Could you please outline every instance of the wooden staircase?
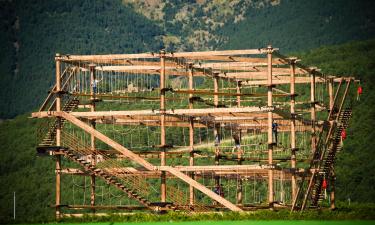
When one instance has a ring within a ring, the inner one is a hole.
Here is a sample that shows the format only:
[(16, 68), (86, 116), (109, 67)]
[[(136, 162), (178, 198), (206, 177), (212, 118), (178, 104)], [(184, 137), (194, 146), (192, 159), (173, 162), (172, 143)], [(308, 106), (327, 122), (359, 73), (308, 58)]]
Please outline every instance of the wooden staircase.
[[(349, 121), (352, 115), (352, 111), (350, 107), (344, 109), (345, 102), (351, 82), (351, 80), (346, 80), (346, 87), (343, 92), (341, 89), (344, 80), (342, 80), (339, 85), (335, 95), (334, 104), (329, 113), (327, 121), (324, 126), (317, 139), (317, 146), (310, 162), (310, 166), (307, 168), (302, 176), (297, 193), (292, 205), (291, 211), (304, 210), (310, 202), (309, 207), (317, 207), (323, 198), (323, 183), (324, 179), (329, 180), (332, 173), (337, 153), (341, 151), (342, 147), (341, 138), (341, 132), (348, 127)], [(339, 94), (341, 90), (341, 95)]]
[[(55, 145), (55, 143), (56, 131), (59, 125), (59, 118), (55, 118), (48, 128), (48, 132), (46, 133), (41, 141), (37, 147), (38, 153), (39, 151), (40, 153), (43, 148), (47, 148)], [(74, 97), (73, 98), (69, 98), (63, 106), (61, 111), (70, 112), (73, 110), (78, 106), (79, 102), (78, 98)], [(61, 124), (62, 127), (66, 121), (64, 118), (60, 118)]]
[[(71, 160), (79, 164), (89, 173), (101, 178), (118, 189), (126, 193), (128, 197), (135, 200), (142, 205), (148, 207), (146, 208), (155, 209), (154, 204), (145, 198), (149, 193), (149, 186), (143, 178), (135, 175), (130, 171), (121, 166), (119, 162), (110, 158), (110, 157), (98, 151), (92, 150), (90, 146), (85, 144), (79, 139), (73, 135), (67, 132), (62, 132), (62, 143), (64, 146), (62, 150), (65, 156)], [(105, 161), (99, 165), (95, 165), (87, 159), (88, 155), (96, 156), (100, 155)], [(116, 172), (110, 171), (110, 170), (115, 168)]]
[(321, 169), (317, 175), (316, 173), (315, 184), (313, 188), (311, 199), (312, 199), (311, 204), (313, 206), (317, 206), (320, 201), (324, 198), (323, 191), (323, 187), (322, 189), (324, 179), (329, 179), (333, 168), (336, 157), (336, 154), (342, 150), (341, 136), (341, 132), (348, 127), (349, 121), (352, 115), (352, 110), (349, 108), (343, 110), (340, 114), (338, 118), (338, 124), (336, 127), (328, 153), (324, 160), (321, 161)]

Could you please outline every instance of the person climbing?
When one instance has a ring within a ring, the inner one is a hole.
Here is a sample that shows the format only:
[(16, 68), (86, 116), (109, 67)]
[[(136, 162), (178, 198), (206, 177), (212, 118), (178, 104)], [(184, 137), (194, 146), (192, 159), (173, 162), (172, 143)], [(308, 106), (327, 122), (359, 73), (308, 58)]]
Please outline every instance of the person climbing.
[(361, 85), (360, 85), (357, 90), (357, 101), (360, 101), (360, 97), (362, 94), (363, 90)]
[(273, 141), (275, 144), (276, 145), (277, 145), (278, 139), (278, 125), (274, 120), (272, 123), (272, 133)]
[(92, 82), (92, 85), (91, 83), (93, 90), (93, 94), (96, 94), (97, 93), (97, 89), (98, 83), (102, 81), (104, 79), (102, 78), (99, 80), (95, 78)]
[(224, 198), (224, 191), (223, 184), (220, 184), (219, 189), (219, 195)]
[(221, 139), (219, 134), (216, 134), (215, 139), (214, 145), (217, 146), (219, 146), (220, 142), (220, 138)]
[(344, 141), (345, 140), (347, 136), (346, 131), (344, 128), (341, 132), (341, 144), (343, 147)]
[(240, 141), (240, 137), (238, 133), (236, 131), (232, 136), (234, 140), (234, 146), (232, 150), (232, 155), (236, 149), (237, 151), (240, 150), (241, 145)]
[(328, 198), (327, 197), (327, 188), (328, 184), (327, 186), (327, 181), (325, 177), (324, 176), (322, 183), (322, 189), (324, 189), (324, 199)]
[[(223, 186), (222, 184), (217, 184), (214, 189), (213, 192), (218, 195), (222, 197), (224, 197)], [(217, 201), (213, 201), (213, 205), (217, 205), (218, 203)]]
[(220, 193), (220, 186), (218, 185), (216, 185), (213, 191), (214, 191), (215, 194), (219, 195)]

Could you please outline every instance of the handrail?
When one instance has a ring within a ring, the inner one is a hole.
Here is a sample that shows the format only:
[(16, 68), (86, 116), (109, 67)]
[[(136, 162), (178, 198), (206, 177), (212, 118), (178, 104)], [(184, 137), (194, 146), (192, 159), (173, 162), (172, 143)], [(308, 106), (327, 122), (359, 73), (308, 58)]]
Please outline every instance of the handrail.
[[(74, 73), (74, 72), (76, 69), (77, 68), (73, 69), (69, 75), (69, 76), (66, 80), (64, 84), (63, 84), (61, 89), (64, 90), (71, 78)], [(53, 101), (48, 109), (48, 111), (52, 111), (51, 110), (56, 101), (56, 97), (54, 100), (55, 101)]]
[(330, 121), (332, 115), (334, 110), (335, 106), (339, 91), (340, 91), (342, 84), (342, 83), (344, 79), (342, 77), (339, 83), (339, 85), (336, 91), (334, 99), (332, 106), (332, 108), (330, 108), (330, 112), (328, 116), (328, 121)]
[(348, 91), (351, 83), (351, 79), (350, 78), (347, 82), (347, 84), (346, 88), (344, 92), (344, 95), (343, 95), (339, 110), (337, 115), (340, 115), (342, 108), (345, 102)]
[[(49, 93), (47, 97), (43, 103), (39, 110), (39, 112), (43, 111), (46, 106), (48, 102), (54, 94), (54, 92), (56, 88), (56, 83), (51, 89), (49, 92)], [(61, 78), (65, 78), (64, 77), (67, 71), (70, 67), (66, 67), (61, 76)]]

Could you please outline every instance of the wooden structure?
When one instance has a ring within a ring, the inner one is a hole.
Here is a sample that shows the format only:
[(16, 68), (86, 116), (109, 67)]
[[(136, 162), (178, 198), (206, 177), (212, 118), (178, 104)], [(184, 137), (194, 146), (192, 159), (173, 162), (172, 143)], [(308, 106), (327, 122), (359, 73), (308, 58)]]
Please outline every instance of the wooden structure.
[[(56, 161), (56, 217), (75, 209), (84, 210), (175, 210), (198, 211), (223, 210), (242, 211), (258, 208), (289, 207), (293, 210), (302, 210), (308, 207), (317, 207), (324, 196), (327, 180), (332, 197), (330, 202), (334, 208), (334, 160), (342, 145), (341, 132), (347, 128), (351, 113), (351, 100), (346, 98), (351, 92), (354, 78), (329, 76), (321, 73), (318, 69), (300, 64), (297, 58), (283, 56), (272, 45), (262, 49), (171, 53), (163, 51), (155, 53), (105, 55), (56, 55), (56, 83), (38, 112), (32, 113), (33, 118), (45, 118), (46, 123), (39, 130), (40, 143), (37, 149), (40, 155), (53, 155)], [(61, 177), (67, 175), (90, 178), (90, 203), (77, 205), (61, 198), (63, 192)], [(132, 199), (128, 205), (98, 204), (98, 186), (101, 181), (123, 193), (122, 198)]]

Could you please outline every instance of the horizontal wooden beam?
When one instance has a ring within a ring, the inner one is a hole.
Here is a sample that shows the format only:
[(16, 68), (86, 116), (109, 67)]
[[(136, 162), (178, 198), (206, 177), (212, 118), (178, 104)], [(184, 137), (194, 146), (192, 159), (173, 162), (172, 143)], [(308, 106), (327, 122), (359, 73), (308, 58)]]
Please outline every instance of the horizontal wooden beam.
[[(251, 85), (251, 86), (256, 85), (268, 85), (267, 80), (248, 80), (241, 83), (242, 86)], [(295, 83), (301, 84), (302, 83), (311, 83), (311, 78), (309, 77), (295, 77)], [(274, 78), (272, 80), (272, 84), (290, 84), (290, 79), (280, 78), (282, 79)], [(326, 79), (320, 77), (316, 77), (315, 81), (317, 82), (315, 83), (322, 83), (326, 82)]]
[[(243, 113), (262, 112), (266, 112), (274, 109), (267, 107), (244, 107), (242, 108), (215, 108), (193, 109), (185, 109), (165, 110), (164, 114), (171, 115), (190, 115), (194, 116), (211, 114), (209, 115), (221, 115), (225, 113), (230, 113), (228, 114), (237, 113)], [(72, 112), (68, 114), (77, 117), (85, 117), (89, 118), (94, 117), (109, 117), (116, 116), (121, 117), (147, 115), (159, 115), (164, 112), (162, 112), (159, 110), (136, 110), (132, 111), (106, 111), (84, 112)], [(54, 116), (60, 116), (60, 114), (54, 111), (47, 112), (38, 112), (32, 113), (32, 117), (37, 118), (49, 117)]]
[[(110, 60), (132, 59), (139, 59), (143, 58), (147, 59), (154, 58), (158, 58), (160, 57), (159, 53), (154, 53), (150, 52), (150, 53), (126, 54), (119, 54), (97, 55), (62, 55), (55, 58), (68, 62), (73, 61), (106, 60)], [(243, 50), (233, 50), (213, 51), (191, 52), (165, 53), (165, 57), (184, 57), (186, 58), (192, 57), (217, 56), (221, 56), (242, 55), (246, 55), (263, 54), (267, 51), (263, 49), (245, 49)], [(273, 49), (276, 50), (278, 49)]]

